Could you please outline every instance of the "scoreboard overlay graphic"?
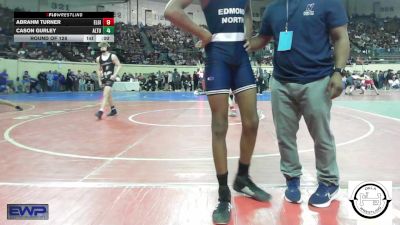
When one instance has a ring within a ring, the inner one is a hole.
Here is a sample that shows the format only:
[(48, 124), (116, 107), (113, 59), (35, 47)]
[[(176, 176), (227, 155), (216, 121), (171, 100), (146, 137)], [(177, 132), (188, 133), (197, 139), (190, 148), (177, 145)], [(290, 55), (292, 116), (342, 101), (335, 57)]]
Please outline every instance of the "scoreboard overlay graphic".
[(104, 42), (114, 42), (114, 26), (115, 22), (114, 17), (114, 12), (14, 12), (14, 42)]

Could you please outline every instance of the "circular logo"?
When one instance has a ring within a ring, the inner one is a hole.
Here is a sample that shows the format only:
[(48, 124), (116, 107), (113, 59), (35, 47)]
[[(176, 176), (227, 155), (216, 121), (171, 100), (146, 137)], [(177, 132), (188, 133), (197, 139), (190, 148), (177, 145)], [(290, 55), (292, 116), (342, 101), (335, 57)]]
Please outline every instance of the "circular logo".
[(378, 217), (385, 213), (388, 207), (391, 200), (389, 198), (389, 194), (385, 187), (381, 184), (376, 182), (364, 182), (359, 185), (354, 191), (351, 196), (350, 201), (356, 213), (362, 217), (369, 219), (373, 219)]

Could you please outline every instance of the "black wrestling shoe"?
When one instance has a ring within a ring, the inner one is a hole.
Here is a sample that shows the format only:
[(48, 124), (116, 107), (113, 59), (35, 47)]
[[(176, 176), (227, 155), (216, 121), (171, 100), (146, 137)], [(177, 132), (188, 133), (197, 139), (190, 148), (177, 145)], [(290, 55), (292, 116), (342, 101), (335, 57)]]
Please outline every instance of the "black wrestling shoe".
[(106, 115), (108, 116), (113, 116), (117, 114), (117, 110), (115, 108), (111, 110), (109, 114)]
[(99, 110), (95, 115), (99, 120), (101, 120), (103, 113), (104, 112)]
[(271, 195), (261, 189), (251, 180), (249, 176), (237, 176), (234, 182), (233, 187), (235, 191), (242, 193), (258, 201), (262, 201), (263, 202), (268, 201), (271, 199)]
[(219, 193), (219, 201), (212, 215), (213, 223), (216, 224), (228, 224), (230, 220), (232, 206), (230, 200), (231, 200), (231, 196), (230, 191), (228, 186), (220, 186), (218, 191)]

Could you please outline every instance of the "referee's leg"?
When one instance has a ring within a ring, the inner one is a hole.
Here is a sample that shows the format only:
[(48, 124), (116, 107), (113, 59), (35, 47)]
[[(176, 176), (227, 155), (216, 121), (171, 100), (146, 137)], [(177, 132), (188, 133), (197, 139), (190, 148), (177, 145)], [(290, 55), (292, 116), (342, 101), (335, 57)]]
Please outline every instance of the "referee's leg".
[(330, 128), (330, 113), (332, 105), (332, 101), (326, 90), (330, 79), (328, 76), (323, 79), (307, 84), (306, 83), (307, 89), (301, 101), (301, 106), (303, 110), (303, 115), (309, 131), (314, 141), (317, 175), (318, 181), (328, 185), (333, 184), (338, 186), (339, 178), (339, 173), (336, 158), (336, 149), (334, 137)]
[(281, 83), (275, 79), (271, 79), (272, 108), (273, 116), (281, 159), (280, 165), (281, 171), (286, 179), (302, 176), (302, 167), (299, 158), (296, 140), (297, 139), (296, 135), (299, 128), (299, 123), (301, 116), (301, 112), (293, 94), (291, 83)]

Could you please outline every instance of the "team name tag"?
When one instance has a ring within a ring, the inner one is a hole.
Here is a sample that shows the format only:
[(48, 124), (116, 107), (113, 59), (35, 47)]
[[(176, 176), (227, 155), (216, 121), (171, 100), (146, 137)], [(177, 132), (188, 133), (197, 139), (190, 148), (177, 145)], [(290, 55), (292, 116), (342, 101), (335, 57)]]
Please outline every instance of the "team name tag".
[(291, 50), (292, 44), (293, 35), (293, 31), (283, 31), (285, 32), (280, 32), (280, 36), (278, 46), (278, 51), (286, 51)]

